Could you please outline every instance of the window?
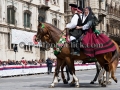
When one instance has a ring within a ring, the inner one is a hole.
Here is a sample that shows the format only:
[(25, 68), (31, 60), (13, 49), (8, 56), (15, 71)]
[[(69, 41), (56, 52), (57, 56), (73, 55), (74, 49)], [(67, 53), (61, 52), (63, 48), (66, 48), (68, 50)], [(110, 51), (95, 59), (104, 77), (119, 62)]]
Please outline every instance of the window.
[(11, 36), (9, 32), (8, 35), (8, 49), (11, 49)]
[(41, 16), (39, 16), (38, 19), (39, 22), (45, 22), (45, 18)]
[(31, 23), (30, 24), (31, 16), (31, 12), (29, 11), (25, 11), (24, 14), (24, 27), (30, 27)]
[(56, 0), (53, 0), (53, 4), (57, 5), (56, 4)]
[(57, 0), (57, 4), (59, 5), (59, 0)]
[(57, 28), (57, 19), (53, 19), (52, 22), (52, 24), (56, 26)]
[(117, 11), (117, 17), (119, 17), (119, 8)]
[(39, 14), (38, 19), (39, 22), (45, 22), (46, 11), (43, 9), (38, 9)]
[(16, 8), (13, 6), (8, 6), (7, 9), (7, 22), (10, 24), (15, 24), (15, 12)]
[(108, 4), (108, 12), (110, 15), (110, 6)]
[(11, 34), (9, 32), (7, 36), (8, 37), (7, 41), (8, 39), (8, 49), (13, 50), (14, 50), (14, 47), (18, 44), (15, 44), (11, 43)]
[(64, 12), (68, 11), (67, 10), (67, 2), (64, 2)]
[(104, 19), (103, 17), (102, 24), (104, 24)]
[(32, 51), (32, 46), (28, 45), (24, 45), (24, 50), (27, 51)]
[(111, 9), (110, 13), (113, 13), (113, 7), (111, 5)]
[(77, 0), (78, 2), (78, 6), (81, 6), (83, 9), (85, 6), (85, 1), (87, 0)]
[(113, 9), (113, 14), (116, 15), (116, 8)]
[(41, 3), (41, 0), (38, 1)]
[(107, 23), (106, 27), (107, 29), (107, 33), (110, 33), (109, 29), (109, 25)]
[(14, 47), (18, 45), (16, 44), (11, 44), (11, 45), (10, 49), (13, 50), (14, 50)]
[(52, 24), (58, 28), (59, 28), (59, 20), (58, 20), (55, 18), (56, 19), (52, 19)]
[(59, 0), (52, 0), (52, 4), (59, 5)]

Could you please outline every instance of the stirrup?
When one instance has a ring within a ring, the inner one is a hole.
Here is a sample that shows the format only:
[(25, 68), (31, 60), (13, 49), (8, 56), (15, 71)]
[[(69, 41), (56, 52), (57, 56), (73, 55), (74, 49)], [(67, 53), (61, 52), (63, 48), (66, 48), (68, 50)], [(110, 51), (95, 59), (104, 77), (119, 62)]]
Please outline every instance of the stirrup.
[(73, 52), (73, 56), (74, 55), (80, 56), (80, 53), (76, 52)]

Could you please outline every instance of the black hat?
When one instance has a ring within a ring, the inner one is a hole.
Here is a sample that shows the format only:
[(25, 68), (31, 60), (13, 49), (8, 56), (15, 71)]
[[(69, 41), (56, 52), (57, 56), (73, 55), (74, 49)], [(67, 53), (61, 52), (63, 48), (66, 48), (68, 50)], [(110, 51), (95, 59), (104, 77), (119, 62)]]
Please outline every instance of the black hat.
[(75, 8), (79, 7), (75, 4), (70, 4), (68, 5)]
[(78, 7), (79, 10), (83, 11), (83, 8), (82, 7)]

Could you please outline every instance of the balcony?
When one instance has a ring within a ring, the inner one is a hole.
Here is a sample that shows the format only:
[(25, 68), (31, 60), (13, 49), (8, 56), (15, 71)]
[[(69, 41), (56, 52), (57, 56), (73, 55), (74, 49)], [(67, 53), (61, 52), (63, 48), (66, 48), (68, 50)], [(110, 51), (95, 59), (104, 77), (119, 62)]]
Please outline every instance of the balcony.
[(40, 0), (40, 4), (48, 6), (48, 1), (46, 0)]
[(48, 6), (48, 1), (46, 0), (40, 0), (40, 5), (38, 5), (39, 8), (47, 10), (51, 7)]
[(107, 16), (108, 18), (116, 20), (116, 21), (120, 21), (120, 18), (112, 14), (108, 14)]
[(97, 14), (101, 15), (105, 15), (106, 17), (107, 13), (105, 10), (101, 9), (99, 9), (99, 13)]

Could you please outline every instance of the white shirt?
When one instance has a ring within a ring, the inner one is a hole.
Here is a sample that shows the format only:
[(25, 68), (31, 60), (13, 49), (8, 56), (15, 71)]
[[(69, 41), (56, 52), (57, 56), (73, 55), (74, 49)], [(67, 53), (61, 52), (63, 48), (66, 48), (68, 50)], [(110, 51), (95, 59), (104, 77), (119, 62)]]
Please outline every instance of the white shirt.
[(70, 24), (69, 22), (66, 26), (66, 28), (72, 29), (76, 27), (78, 22), (79, 17), (78, 16), (76, 13), (72, 18)]
[(82, 12), (80, 15), (81, 21), (83, 17), (83, 16)]
[(83, 27), (82, 25), (82, 30), (84, 30), (89, 29), (92, 25), (92, 21), (88, 21), (87, 24), (86, 23)]
[[(84, 30), (89, 29), (92, 25), (92, 21), (88, 21), (87, 24), (86, 23), (83, 27), (82, 25), (82, 30)], [(82, 23), (84, 23), (89, 14), (87, 16), (83, 15), (83, 18)]]
[(84, 23), (89, 14), (87, 16), (83, 15), (83, 18), (82, 23)]

